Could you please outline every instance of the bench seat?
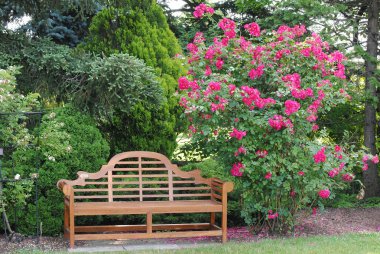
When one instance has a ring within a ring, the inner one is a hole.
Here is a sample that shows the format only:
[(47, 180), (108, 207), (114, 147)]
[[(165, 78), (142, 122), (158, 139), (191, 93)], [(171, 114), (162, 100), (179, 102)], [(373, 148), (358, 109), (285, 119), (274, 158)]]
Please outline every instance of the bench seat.
[(222, 204), (217, 202), (213, 200), (186, 200), (182, 201), (146, 201), (138, 202), (134, 201), (128, 202), (88, 202), (74, 203), (74, 212), (76, 216), (93, 215), (112, 215), (135, 214), (147, 214), (149, 211), (153, 214), (172, 213), (188, 213), (211, 212), (222, 212)]

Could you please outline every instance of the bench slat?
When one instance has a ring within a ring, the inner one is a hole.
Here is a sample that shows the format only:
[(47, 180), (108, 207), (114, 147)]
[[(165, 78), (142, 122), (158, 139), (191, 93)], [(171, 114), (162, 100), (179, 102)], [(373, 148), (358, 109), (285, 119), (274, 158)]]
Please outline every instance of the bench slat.
[(173, 194), (174, 197), (196, 197), (194, 196), (199, 197), (210, 197), (211, 195), (211, 193), (192, 193), (190, 194)]
[(211, 186), (215, 187), (213, 186), (218, 187), (222, 187), (223, 185), (223, 183), (213, 181), (211, 185)]
[(177, 180), (173, 181), (173, 184), (195, 184), (195, 181), (191, 180), (186, 180), (180, 181)]
[(167, 178), (170, 176), (167, 174), (144, 174), (146, 175), (142, 174), (143, 179), (144, 178), (148, 178), (163, 177)]
[[(135, 161), (118, 161), (118, 162), (114, 164), (116, 165), (120, 165), (118, 164), (125, 165), (137, 165), (141, 164), (148, 165), (165, 165), (165, 163), (161, 161), (157, 160), (158, 161), (141, 161), (137, 160)], [(141, 159), (141, 157), (138, 158)]]
[(75, 240), (99, 240), (103, 239), (104, 240), (127, 239), (137, 239), (158, 238), (162, 238), (185, 237), (193, 237), (202, 235), (203, 236), (222, 236), (222, 230), (210, 230), (206, 231), (189, 231), (181, 232), (179, 235), (178, 232), (166, 232), (144, 233), (129, 233), (97, 234), (75, 234)]
[(114, 168), (113, 170), (114, 172), (123, 171), (123, 172), (128, 171), (138, 171), (136, 172), (141, 171), (168, 171), (168, 168), (147, 168), (141, 167), (131, 168), (117, 167), (119, 168)]
[(113, 179), (118, 178), (137, 178), (140, 176), (137, 174), (131, 174), (129, 175), (113, 175)]
[(85, 183), (87, 184), (85, 185), (108, 185), (108, 181), (106, 182), (95, 182), (89, 181)]
[(108, 189), (74, 189), (74, 193), (81, 192), (108, 192)]
[[(103, 225), (99, 226), (75, 226), (75, 232), (89, 233), (110, 232), (116, 232), (139, 231), (146, 231), (147, 227), (146, 225)], [(211, 226), (217, 229), (221, 229), (215, 226), (216, 225), (210, 225), (210, 223), (185, 223), (183, 224), (153, 224), (152, 227), (153, 230), (190, 230), (209, 229)]]
[[(125, 201), (103, 202), (86, 202), (76, 203), (74, 207), (75, 213), (77, 216), (92, 215), (106, 215), (139, 214), (145, 214), (150, 210), (153, 214), (158, 213), (178, 213), (221, 212), (222, 210), (222, 205), (215, 201), (209, 199), (205, 200), (187, 200), (165, 201)], [(137, 194), (135, 198), (139, 198)]]
[[(113, 188), (112, 191), (136, 191), (136, 192), (140, 190), (140, 188)], [(143, 191), (156, 191), (163, 190), (167, 190), (170, 188), (142, 188)]]
[(193, 190), (210, 190), (212, 189), (208, 186), (206, 187), (173, 187), (174, 192), (175, 191), (184, 190), (190, 190), (188, 191)]
[[(161, 177), (168, 178), (168, 174), (142, 174), (142, 177), (145, 178), (152, 178)], [(113, 179), (118, 178), (138, 178), (139, 176), (139, 174), (133, 174), (135, 175), (130, 174), (132, 175), (113, 175)]]
[(162, 197), (167, 198), (170, 196), (167, 194), (146, 194), (148, 195), (143, 195), (143, 198), (153, 198), (157, 197), (161, 198)]
[[(126, 185), (130, 184), (134, 185), (138, 185), (141, 183), (138, 181), (125, 181), (123, 182), (113, 182), (113, 185)], [(168, 181), (143, 181), (142, 183), (143, 185), (146, 184), (168, 184)]]
[(99, 195), (83, 196), (74, 196), (74, 199), (108, 199), (108, 194), (106, 195)]
[(211, 194), (213, 198), (218, 198), (216, 199), (222, 200), (222, 196), (215, 193), (213, 193)]

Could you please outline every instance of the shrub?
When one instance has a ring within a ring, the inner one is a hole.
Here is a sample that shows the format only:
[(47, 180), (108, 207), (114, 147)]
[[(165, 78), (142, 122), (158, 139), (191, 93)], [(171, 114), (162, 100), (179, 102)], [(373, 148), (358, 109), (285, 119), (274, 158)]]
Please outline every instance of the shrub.
[(354, 153), (350, 147), (334, 145), (324, 131), (319, 131), (315, 122), (318, 116), (327, 112), (333, 107), (350, 99), (346, 91), (351, 84), (346, 80), (344, 63), (345, 57), (340, 51), (329, 52), (329, 45), (316, 34), (306, 38), (304, 26), (288, 27), (284, 25), (276, 31), (260, 31), (260, 27), (255, 23), (245, 24), (244, 28), (251, 37), (237, 36), (237, 25), (231, 19), (223, 18), (217, 25), (225, 34), (220, 38), (216, 37), (210, 46), (205, 45), (202, 33), (197, 33), (193, 42), (188, 44), (190, 73), (178, 81), (181, 92), (180, 104), (184, 109), (184, 115), (190, 120), (189, 134), (196, 149), (202, 152), (205, 156), (214, 155), (235, 178), (241, 189), (243, 203), (242, 214), (248, 224), (259, 226), (267, 225), (272, 230), (283, 231), (294, 225), (294, 215), (300, 208), (323, 206), (323, 199), (333, 199), (335, 189), (344, 188), (344, 181), (351, 182), (354, 177), (351, 173), (352, 168), (361, 165), (365, 171), (368, 163), (377, 163), (377, 157), (364, 156), (362, 162), (358, 156), (364, 152)]
[[(38, 196), (39, 214), (42, 225), (42, 233), (48, 235), (56, 235), (62, 233), (63, 219), (63, 204), (62, 193), (56, 188), (56, 184), (59, 179), (75, 179), (77, 171), (82, 170), (90, 172), (98, 171), (101, 165), (105, 164), (109, 154), (109, 146), (97, 128), (92, 118), (80, 112), (72, 107), (68, 106), (69, 107), (59, 108), (45, 115), (42, 120), (41, 128), (34, 131), (39, 132), (40, 137), (36, 147), (31, 147), (24, 149), (18, 149), (13, 153), (13, 157), (15, 164), (15, 171), (23, 175), (27, 175), (37, 171), (36, 167), (39, 163)], [(28, 234), (33, 234), (35, 230), (36, 207), (32, 197), (26, 209), (18, 209), (19, 231)]]
[[(195, 162), (189, 163), (180, 168), (181, 170), (188, 171), (199, 169), (201, 170), (201, 175), (206, 178), (216, 177), (224, 181), (233, 181), (234, 177), (229, 174), (224, 168), (223, 164), (219, 162), (213, 158), (208, 158), (203, 161), (199, 162)], [(228, 219), (229, 226), (239, 226), (244, 224), (240, 214), (241, 200), (240, 196), (241, 192), (239, 188), (235, 188), (233, 192), (228, 194), (228, 213), (229, 221)], [(194, 222), (200, 221), (200, 218), (195, 218)], [(206, 218), (206, 216), (203, 217)]]
[(153, 1), (125, 1), (122, 6), (105, 8), (94, 17), (90, 26), (88, 35), (83, 44), (78, 47), (87, 51), (108, 56), (114, 54), (127, 53), (140, 59), (154, 69), (160, 83), (164, 97), (160, 106), (153, 105), (149, 102), (139, 103), (129, 112), (122, 112), (121, 108), (114, 113), (110, 121), (102, 123), (102, 131), (108, 134), (113, 153), (129, 150), (148, 150), (162, 153), (170, 157), (175, 148), (177, 131), (182, 125), (178, 121), (180, 114), (177, 99), (174, 95), (177, 78), (185, 73), (180, 60), (174, 56), (182, 51), (177, 40), (170, 30), (161, 7)]
[(33, 183), (30, 179), (30, 175), (13, 175), (11, 159), (8, 151), (15, 147), (23, 149), (29, 145), (33, 141), (34, 137), (29, 132), (27, 127), (28, 123), (27, 118), (24, 114), (17, 113), (31, 111), (38, 107), (38, 94), (29, 94), (25, 96), (15, 91), (16, 83), (15, 74), (19, 73), (16, 67), (10, 67), (6, 69), (0, 69), (0, 142), (1, 146), (5, 151), (0, 158), (0, 167), (1, 173), (0, 180), (7, 179), (7, 182), (0, 182), (0, 211), (4, 224), (6, 228), (6, 232), (12, 235), (14, 229), (8, 219), (12, 207), (23, 207), (31, 193)]

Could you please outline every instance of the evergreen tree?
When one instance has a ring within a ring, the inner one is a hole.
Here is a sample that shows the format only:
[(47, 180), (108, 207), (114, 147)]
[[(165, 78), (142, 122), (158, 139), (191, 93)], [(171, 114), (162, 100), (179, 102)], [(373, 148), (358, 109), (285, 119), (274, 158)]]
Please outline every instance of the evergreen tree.
[(170, 156), (175, 148), (176, 131), (179, 125), (176, 119), (179, 115), (177, 100), (174, 96), (177, 85), (177, 80), (184, 72), (181, 62), (174, 57), (182, 51), (177, 40), (168, 25), (161, 7), (151, 0), (135, 1), (124, 0), (122, 5), (120, 1), (114, 7), (108, 7), (99, 12), (93, 19), (89, 29), (89, 34), (85, 41), (79, 48), (99, 54), (109, 55), (117, 53), (127, 53), (144, 60), (147, 65), (153, 67), (158, 77), (164, 93), (165, 100), (160, 107), (146, 103), (139, 103), (128, 114), (122, 111), (123, 105), (120, 105), (120, 109), (113, 112), (112, 117), (101, 123), (102, 130), (107, 133), (113, 153), (129, 150), (147, 150), (160, 152)]

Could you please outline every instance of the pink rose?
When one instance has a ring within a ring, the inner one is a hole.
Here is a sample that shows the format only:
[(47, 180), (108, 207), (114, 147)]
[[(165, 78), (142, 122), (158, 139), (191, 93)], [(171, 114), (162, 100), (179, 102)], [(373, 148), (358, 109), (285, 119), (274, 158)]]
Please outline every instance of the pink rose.
[(326, 160), (326, 155), (324, 154), (325, 150), (324, 146), (322, 149), (321, 149), (313, 156), (314, 158), (315, 163), (325, 162)]
[(300, 109), (300, 103), (299, 103), (296, 101), (291, 100), (287, 100), (286, 102), (285, 100), (285, 114), (290, 115), (296, 112)]
[(272, 175), (270, 172), (267, 172), (264, 178), (268, 180), (271, 179)]
[(330, 194), (330, 190), (328, 189), (322, 189), (324, 190), (320, 190), (318, 193), (318, 194), (322, 199), (326, 199), (329, 198)]

